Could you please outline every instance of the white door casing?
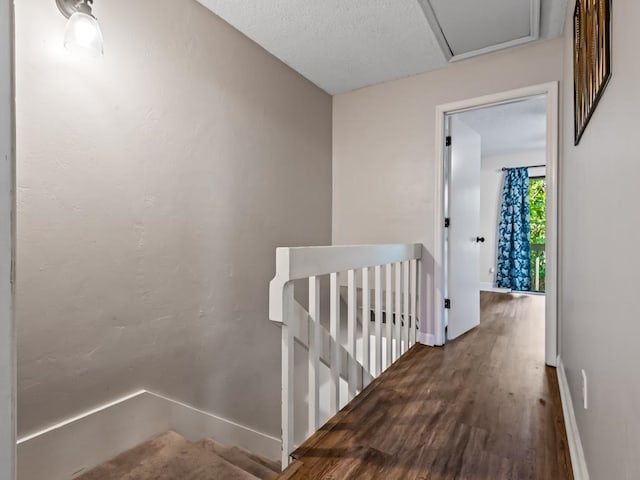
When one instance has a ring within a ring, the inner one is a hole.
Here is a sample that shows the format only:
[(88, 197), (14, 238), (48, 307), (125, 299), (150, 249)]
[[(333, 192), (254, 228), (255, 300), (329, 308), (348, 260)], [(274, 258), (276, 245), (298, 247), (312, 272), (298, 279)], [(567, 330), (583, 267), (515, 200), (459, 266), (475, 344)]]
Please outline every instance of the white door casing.
[(14, 215), (15, 148), (13, 70), (13, 0), (0, 0), (0, 480), (13, 480), (15, 476), (15, 440), (16, 428), (15, 383), (16, 373), (15, 350), (15, 338), (13, 318), (13, 275)]
[(448, 170), (447, 207), (447, 216), (450, 220), (450, 226), (446, 229), (447, 243), (447, 295), (451, 302), (451, 308), (446, 312), (448, 325), (447, 332), (447, 339), (454, 339), (480, 324), (479, 264), (481, 243), (476, 240), (480, 233), (480, 179), (481, 157), (481, 138), (479, 134), (460, 119), (456, 114), (449, 118), (451, 141)]
[(445, 340), (445, 318), (443, 305), (444, 299), (444, 203), (445, 119), (447, 115), (468, 110), (502, 104), (540, 95), (546, 95), (547, 103), (546, 137), (546, 176), (547, 188), (546, 261), (547, 267), (545, 280), (546, 284), (545, 321), (545, 361), (548, 366), (557, 366), (559, 337), (558, 320), (558, 276), (558, 226), (559, 172), (558, 163), (559, 141), (559, 84), (554, 81), (440, 105), (436, 109), (435, 159), (434, 190), (434, 222), (435, 228), (433, 242), (434, 280), (430, 290), (433, 300), (438, 307), (434, 309), (433, 319), (428, 322), (428, 330), (424, 336), (433, 336), (435, 345), (443, 345)]

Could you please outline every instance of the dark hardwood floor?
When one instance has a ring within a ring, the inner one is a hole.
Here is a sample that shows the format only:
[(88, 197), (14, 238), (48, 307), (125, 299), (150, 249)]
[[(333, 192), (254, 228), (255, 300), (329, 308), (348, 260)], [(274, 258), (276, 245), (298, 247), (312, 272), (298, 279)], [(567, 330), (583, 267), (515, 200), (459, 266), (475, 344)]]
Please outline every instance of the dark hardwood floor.
[(282, 475), (282, 479), (404, 479), (525, 480), (529, 479), (552, 480), (572, 479), (569, 455), (555, 370), (544, 365), (544, 297), (483, 292), (481, 299), (482, 322), (479, 327), (441, 348), (416, 346), (367, 388), (294, 453), (295, 462)]

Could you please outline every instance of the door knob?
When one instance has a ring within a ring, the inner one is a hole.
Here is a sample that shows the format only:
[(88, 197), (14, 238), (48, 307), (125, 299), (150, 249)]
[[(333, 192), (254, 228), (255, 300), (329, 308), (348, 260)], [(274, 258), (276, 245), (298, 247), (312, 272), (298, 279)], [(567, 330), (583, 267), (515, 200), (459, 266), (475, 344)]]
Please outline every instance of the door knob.
[(483, 243), (485, 242), (485, 238), (483, 237), (478, 236), (477, 238), (476, 236), (476, 242), (479, 243)]

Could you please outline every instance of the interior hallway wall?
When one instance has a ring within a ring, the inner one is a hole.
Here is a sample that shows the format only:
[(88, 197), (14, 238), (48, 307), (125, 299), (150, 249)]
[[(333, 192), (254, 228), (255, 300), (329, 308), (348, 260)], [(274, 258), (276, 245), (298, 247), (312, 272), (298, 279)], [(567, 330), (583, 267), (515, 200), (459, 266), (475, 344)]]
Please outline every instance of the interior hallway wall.
[[(613, 5), (612, 78), (578, 146), (574, 146), (573, 111), (572, 17), (567, 18), (565, 43), (564, 128), (560, 178), (561, 210), (560, 295), (561, 354), (565, 367), (581, 438), (591, 479), (634, 480), (640, 478), (640, 385), (638, 340), (640, 336), (640, 297), (638, 290), (640, 224), (637, 220), (640, 157), (638, 153), (640, 63), (638, 59), (637, 21), (640, 17), (640, 2), (633, 0), (614, 0)], [(588, 376), (588, 410), (582, 409), (582, 368)]]
[[(546, 150), (533, 150), (501, 155), (484, 156), (481, 161), (480, 188), (481, 195), (480, 216), (480, 234), (486, 239), (480, 248), (480, 282), (482, 287), (492, 287), (496, 285), (497, 251), (498, 230), (502, 197), (502, 190), (504, 183), (504, 173), (501, 168), (511, 168), (525, 166), (542, 165), (546, 164)], [(529, 176), (545, 176), (545, 167), (529, 169)]]
[(275, 436), (280, 434), (280, 328), (268, 320), (268, 283), (275, 272), (275, 246), (321, 244), (331, 242), (331, 98), (193, 0), (97, 1), (94, 9), (104, 32), (105, 57), (83, 61), (63, 50), (64, 20), (53, 1), (19, 0), (17, 7), (17, 65), (18, 203), (17, 302), (19, 398), (19, 431), (23, 435), (143, 387)]
[[(444, 69), (374, 86), (335, 96), (333, 103), (333, 240), (335, 244), (360, 243), (394, 243), (417, 242), (425, 244), (427, 255), (434, 249), (434, 220), (435, 110), (438, 105), (541, 83), (562, 80), (564, 39), (556, 39), (493, 54), (454, 64)], [(433, 274), (434, 268), (427, 257), (427, 269)]]

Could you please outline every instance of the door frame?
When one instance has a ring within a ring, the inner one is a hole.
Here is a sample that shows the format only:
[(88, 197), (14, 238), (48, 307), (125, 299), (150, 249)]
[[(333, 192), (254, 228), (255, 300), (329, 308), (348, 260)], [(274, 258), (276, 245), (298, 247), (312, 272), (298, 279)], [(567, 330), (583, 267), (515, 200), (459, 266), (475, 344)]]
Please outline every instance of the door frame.
[(547, 95), (546, 150), (547, 202), (546, 209), (546, 261), (545, 348), (545, 360), (547, 365), (557, 366), (558, 346), (558, 209), (559, 195), (558, 191), (559, 121), (559, 87), (558, 82), (545, 83), (440, 105), (436, 107), (436, 126), (435, 145), (436, 149), (434, 179), (434, 260), (435, 268), (433, 297), (435, 302), (434, 329), (435, 345), (445, 345), (445, 321), (444, 296), (445, 288), (444, 267), (446, 259), (444, 254), (445, 236), (444, 218), (445, 168), (446, 155), (445, 140), (445, 121), (447, 115), (511, 102), (534, 96)]
[(14, 480), (16, 473), (16, 343), (13, 309), (14, 293), (15, 197), (15, 116), (14, 73), (14, 43), (13, 0), (0, 0), (0, 480)]

